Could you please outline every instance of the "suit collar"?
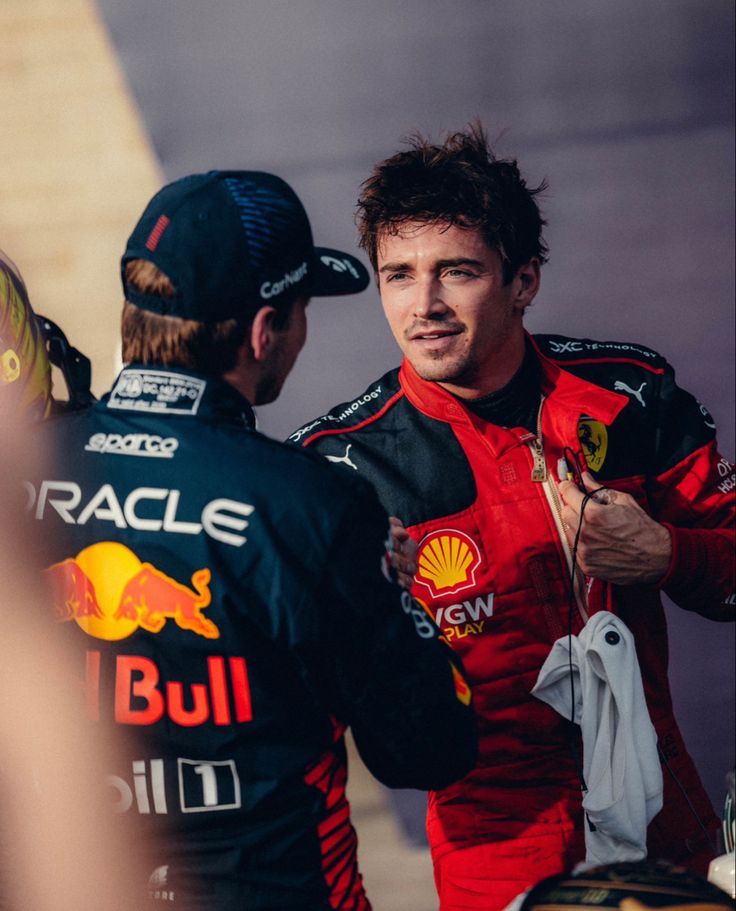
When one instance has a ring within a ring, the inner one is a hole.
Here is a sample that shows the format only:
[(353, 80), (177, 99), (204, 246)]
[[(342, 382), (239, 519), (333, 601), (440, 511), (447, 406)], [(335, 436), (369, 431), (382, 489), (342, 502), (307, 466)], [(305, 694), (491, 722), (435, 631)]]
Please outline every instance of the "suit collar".
[[(546, 399), (553, 402), (557, 408), (569, 410), (577, 418), (583, 414), (609, 425), (629, 402), (627, 396), (605, 389), (576, 376), (542, 354), (531, 335), (527, 334), (527, 338), (539, 360), (542, 372), (542, 392)], [(420, 411), (428, 416), (452, 424), (473, 424), (469, 410), (454, 396), (437, 383), (421, 379), (407, 359), (403, 359), (399, 374), (401, 385), (409, 401)]]
[(134, 363), (125, 367), (117, 377), (110, 392), (102, 399), (101, 404), (105, 409), (160, 416), (185, 416), (209, 419), (255, 427), (255, 416), (252, 406), (233, 386), (219, 377), (182, 368), (138, 364)]

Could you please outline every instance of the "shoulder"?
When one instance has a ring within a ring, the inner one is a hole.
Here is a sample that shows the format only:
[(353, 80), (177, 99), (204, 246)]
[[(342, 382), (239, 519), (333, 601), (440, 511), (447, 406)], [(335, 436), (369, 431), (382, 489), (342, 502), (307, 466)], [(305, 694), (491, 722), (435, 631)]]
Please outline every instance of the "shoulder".
[(77, 409), (66, 410), (62, 407), (56, 407), (52, 410), (47, 418), (32, 425), (32, 433), (38, 437), (54, 439), (72, 437), (76, 435), (83, 435), (94, 427), (97, 403), (91, 403)]
[(342, 508), (350, 512), (353, 507), (366, 508), (368, 500), (377, 501), (374, 490), (364, 478), (352, 472), (338, 471), (318, 452), (276, 440), (256, 433), (254, 442), (260, 449), (259, 464), (270, 489), (278, 489), (280, 484), (289, 499), (296, 498), (312, 512), (340, 512)]
[(586, 339), (559, 335), (541, 334), (532, 336), (534, 341), (543, 355), (563, 367), (590, 365), (630, 365), (655, 372), (662, 373), (667, 365), (666, 359), (656, 351), (638, 342)]
[(291, 434), (288, 438), (289, 443), (306, 446), (316, 439), (328, 434), (346, 433), (360, 429), (373, 422), (380, 420), (403, 396), (398, 377), (399, 371), (396, 367), (369, 386), (363, 393), (351, 400), (339, 404), (323, 415), (305, 424)]
[(319, 453), (286, 444), (245, 426), (173, 415), (163, 419), (159, 416), (123, 414), (123, 421), (99, 404), (83, 411), (50, 419), (38, 431), (50, 435), (47, 451), (52, 452), (54, 464), (65, 476), (88, 486), (105, 482), (114, 485), (124, 497), (130, 486), (173, 487), (205, 499), (218, 496), (259, 505), (265, 514), (270, 510), (288, 514), (294, 523), (313, 523), (327, 530), (355, 509), (367, 510), (376, 497), (368, 481), (346, 472), (336, 472)]
[(654, 403), (673, 382), (674, 372), (664, 357), (655, 350), (637, 342), (575, 338), (557, 335), (534, 335), (534, 340), (543, 356), (557, 366), (579, 378), (605, 389), (627, 396), (644, 408), (647, 402)]

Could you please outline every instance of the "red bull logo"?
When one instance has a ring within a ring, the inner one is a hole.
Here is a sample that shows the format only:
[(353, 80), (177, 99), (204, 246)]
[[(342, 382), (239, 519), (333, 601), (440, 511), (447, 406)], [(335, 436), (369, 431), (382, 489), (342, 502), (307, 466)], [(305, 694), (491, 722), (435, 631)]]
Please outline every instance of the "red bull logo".
[[(153, 725), (165, 717), (175, 724), (186, 727), (198, 726), (209, 722), (219, 726), (249, 722), (253, 719), (250, 685), (246, 660), (242, 657), (211, 655), (206, 658), (206, 671), (197, 673), (196, 665), (189, 669), (200, 678), (195, 682), (164, 680), (157, 664), (146, 656), (123, 654), (114, 656), (113, 712), (116, 723), (130, 725)], [(92, 720), (99, 720), (102, 700), (109, 697), (101, 681), (108, 679), (111, 667), (102, 663), (110, 659), (96, 650), (88, 650), (86, 656), (85, 683), (87, 710)], [(103, 703), (103, 711), (110, 710)]]
[(130, 549), (117, 542), (99, 542), (86, 548), (74, 557), (52, 565), (45, 572), (51, 584), (54, 610), (59, 621), (74, 621), (87, 634), (103, 640), (122, 640), (140, 628), (152, 633), (159, 633), (168, 620), (173, 620), (178, 627), (209, 639), (218, 639), (221, 633), (215, 623), (203, 615), (202, 611), (211, 603), (210, 581), (211, 575), (209, 568), (198, 569), (191, 577), (191, 588), (166, 574), (150, 563), (141, 561)]

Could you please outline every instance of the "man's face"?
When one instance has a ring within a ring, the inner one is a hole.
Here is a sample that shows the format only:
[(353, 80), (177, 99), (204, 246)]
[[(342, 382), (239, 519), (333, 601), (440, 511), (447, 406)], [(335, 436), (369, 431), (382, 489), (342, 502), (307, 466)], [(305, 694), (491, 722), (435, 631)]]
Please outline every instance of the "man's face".
[(404, 355), (423, 379), (437, 382), (454, 394), (466, 398), (473, 398), (499, 389), (509, 380), (520, 364), (524, 354), (523, 312), (536, 293), (539, 279), (539, 266), (535, 259), (519, 269), (509, 285), (503, 285), (501, 256), (487, 245), (478, 229), (453, 225), (411, 222), (403, 226), (397, 234), (383, 233), (378, 237), (377, 266), (383, 308), (390, 327)]
[(261, 405), (273, 402), (278, 396), (305, 342), (307, 333), (307, 324), (306, 307), (310, 298), (303, 297), (296, 300), (292, 307), (288, 322), (282, 329), (273, 330), (275, 342), (266, 361), (254, 404)]

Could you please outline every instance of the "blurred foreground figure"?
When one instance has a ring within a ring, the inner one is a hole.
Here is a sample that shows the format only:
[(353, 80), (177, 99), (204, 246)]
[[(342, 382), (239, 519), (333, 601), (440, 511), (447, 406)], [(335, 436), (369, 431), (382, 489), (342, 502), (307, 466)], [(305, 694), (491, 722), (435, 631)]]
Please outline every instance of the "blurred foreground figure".
[[(46, 418), (54, 412), (85, 407), (94, 400), (90, 390), (91, 372), (89, 360), (69, 343), (62, 330), (48, 318), (35, 314), (31, 306), (25, 285), (18, 269), (4, 253), (0, 250), (0, 396), (8, 415), (14, 410), (31, 420)], [(62, 390), (54, 389), (52, 394), (52, 364), (58, 368), (66, 386), (65, 394), (62, 399)]]
[(347, 724), (369, 769), (388, 786), (427, 788), (444, 787), (471, 769), (476, 753), (475, 722), (461, 665), (420, 606), (392, 580), (386, 545), (389, 520), (366, 481), (336, 473), (323, 459), (263, 437), (255, 428), (253, 406), (275, 400), (305, 340), (308, 297), (357, 293), (369, 282), (363, 266), (344, 252), (314, 248), (307, 215), (289, 185), (262, 172), (212, 172), (179, 180), (156, 194), (133, 231), (123, 258), (123, 360), (129, 363), (101, 403), (43, 425), (55, 458), (53, 471), (33, 480), (31, 508), (40, 532), (61, 540), (46, 560), (58, 619), (77, 648), (91, 717), (136, 732), (136, 743), (107, 770), (119, 812), (131, 815), (149, 852), (149, 897), (154, 906), (216, 911), (318, 911), (367, 909), (345, 794), (346, 762), (343, 735)]
[[(572, 867), (585, 856), (583, 810), (614, 822), (604, 834), (617, 859), (638, 860), (645, 851), (706, 871), (719, 825), (675, 722), (667, 677), (667, 630), (661, 594), (713, 620), (734, 619), (734, 471), (717, 450), (714, 424), (707, 410), (676, 384), (673, 369), (662, 356), (640, 344), (526, 334), (523, 317), (538, 291), (546, 253), (536, 188), (527, 187), (515, 162), (496, 158), (479, 126), (436, 145), (417, 137), (406, 150), (379, 164), (364, 184), (358, 210), (361, 239), (375, 270), (384, 312), (405, 360), (356, 398), (301, 428), (289, 438), (337, 462), (350, 458), (351, 474), (372, 481), (384, 506), (419, 544), (413, 595), (422, 600), (466, 665), (481, 726), (479, 765), (463, 781), (430, 796), (428, 827), (442, 911), (501, 908), (531, 881)], [(623, 653), (623, 630), (604, 630), (599, 662), (613, 669), (630, 704), (639, 663), (644, 693), (636, 713), (653, 746), (645, 769), (628, 704), (624, 712), (612, 686), (591, 702), (566, 657), (554, 669), (563, 711), (542, 703), (531, 692), (555, 642), (567, 652), (599, 611), (611, 611), (633, 636), (628, 666), (615, 658)], [(579, 715), (595, 722), (584, 743), (596, 743), (596, 754), (580, 757)], [(585, 782), (582, 771), (588, 764), (598, 772)], [(663, 795), (665, 807), (646, 825)]]
[(51, 411), (51, 369), (47, 355), (45, 342), (40, 326), (32, 311), (25, 285), (16, 267), (4, 253), (0, 250), (0, 399), (6, 415), (17, 409), (32, 419), (45, 418)]
[(81, 688), (69, 684), (78, 678), (77, 663), (59, 640), (59, 630), (49, 625), (46, 593), (41, 585), (37, 543), (24, 508), (20, 473), (30, 471), (29, 454), (24, 445), (25, 429), (18, 419), (17, 411), (0, 395), (0, 424), (4, 439), (0, 452), (0, 578), (3, 582), (0, 603), (0, 805), (0, 908), (12, 911), (140, 911), (140, 893), (132, 886), (140, 873), (133, 840), (120, 822), (112, 825), (101, 774), (117, 744), (103, 739), (98, 729), (91, 737), (89, 725), (80, 714)]

